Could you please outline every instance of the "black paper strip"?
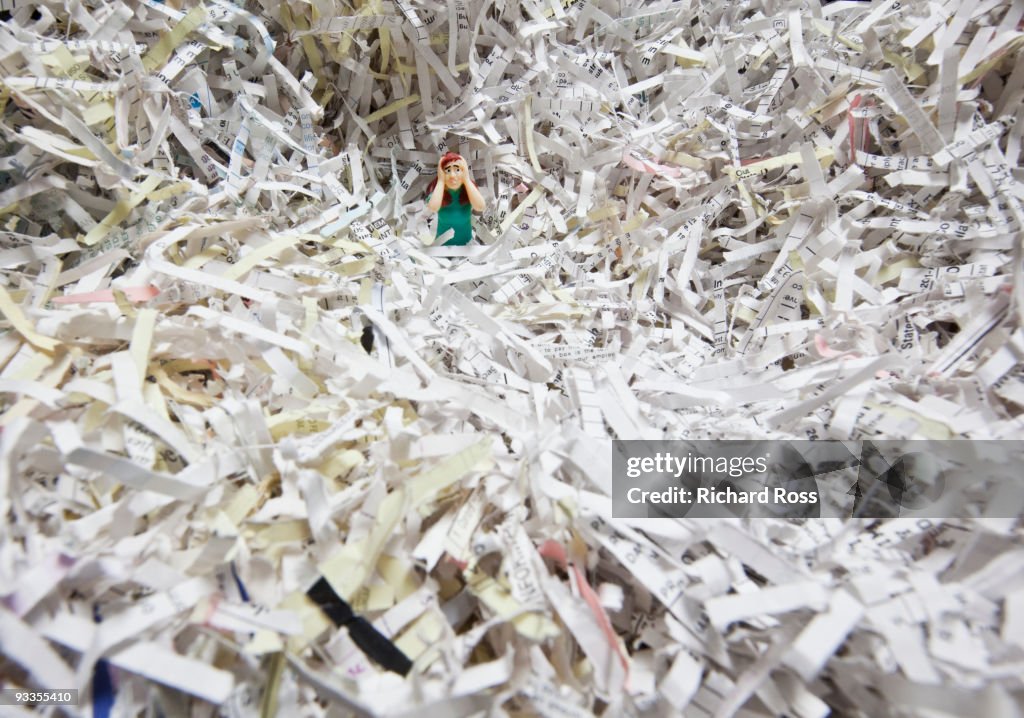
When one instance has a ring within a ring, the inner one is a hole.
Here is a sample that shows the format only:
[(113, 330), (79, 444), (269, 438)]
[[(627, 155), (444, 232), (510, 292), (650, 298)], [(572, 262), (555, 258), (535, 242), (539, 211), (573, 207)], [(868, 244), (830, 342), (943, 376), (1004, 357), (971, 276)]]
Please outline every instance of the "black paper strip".
[(344, 626), (353, 640), (366, 656), (385, 669), (404, 676), (411, 670), (412, 662), (405, 654), (361, 616), (356, 615), (349, 604), (336, 594), (327, 581), (322, 576), (307, 592), (307, 596), (321, 609), (336, 626), (340, 627)]

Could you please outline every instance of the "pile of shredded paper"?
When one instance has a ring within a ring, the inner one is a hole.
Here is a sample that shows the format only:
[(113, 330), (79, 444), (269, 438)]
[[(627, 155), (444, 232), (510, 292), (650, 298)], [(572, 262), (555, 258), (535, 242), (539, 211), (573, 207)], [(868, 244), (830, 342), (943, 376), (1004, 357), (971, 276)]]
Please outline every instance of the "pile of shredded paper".
[[(611, 0), (249, 0), (0, 0), (0, 676), (4, 686), (80, 690), (79, 715), (141, 715), (245, 716), (438, 715), (845, 717), (1024, 716), (1024, 551), (1019, 506), (1003, 507), (1004, 518), (625, 520), (611, 516), (611, 439), (1024, 439), (1024, 332), (1021, 327), (1024, 80), (1022, 0), (619, 2)], [(463, 153), (488, 203), (468, 248), (438, 247), (425, 192), (444, 150)], [(385, 649), (401, 652), (410, 665), (389, 668)]]

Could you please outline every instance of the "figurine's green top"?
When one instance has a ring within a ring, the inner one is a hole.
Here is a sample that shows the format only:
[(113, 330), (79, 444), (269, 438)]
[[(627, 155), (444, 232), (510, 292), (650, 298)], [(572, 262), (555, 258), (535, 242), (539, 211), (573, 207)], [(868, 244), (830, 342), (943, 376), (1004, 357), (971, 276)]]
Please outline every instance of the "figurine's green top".
[(459, 201), (462, 190), (449, 190), (445, 191), (450, 200), (439, 209), (437, 219), (437, 236), (440, 237), (449, 230), (454, 230), (454, 236), (445, 242), (443, 246), (460, 246), (468, 244), (473, 236), (471, 219), (472, 211), (472, 205), (468, 202), (463, 203)]
[(466, 161), (456, 153), (448, 152), (438, 162), (438, 175), (428, 190), (431, 196), (428, 202), (428, 208), (438, 213), (438, 220), (436, 236), (440, 237), (450, 230), (454, 232), (454, 236), (445, 242), (443, 246), (459, 246), (468, 244), (472, 238), (472, 210), (481, 211), (485, 208), (485, 202), (470, 175)]

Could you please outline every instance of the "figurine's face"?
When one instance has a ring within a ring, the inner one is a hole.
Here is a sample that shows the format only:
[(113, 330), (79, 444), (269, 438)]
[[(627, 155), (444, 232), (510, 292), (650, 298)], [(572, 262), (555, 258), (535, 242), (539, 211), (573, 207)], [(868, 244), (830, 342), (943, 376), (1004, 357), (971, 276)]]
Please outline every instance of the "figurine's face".
[(463, 185), (464, 179), (463, 169), (459, 163), (453, 162), (443, 169), (446, 187), (453, 190), (460, 188)]

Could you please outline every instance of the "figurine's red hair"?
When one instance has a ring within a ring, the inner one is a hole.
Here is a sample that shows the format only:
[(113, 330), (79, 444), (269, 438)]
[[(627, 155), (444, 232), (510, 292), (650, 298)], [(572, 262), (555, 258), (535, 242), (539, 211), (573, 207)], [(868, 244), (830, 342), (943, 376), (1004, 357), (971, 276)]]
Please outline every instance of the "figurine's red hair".
[[(463, 159), (461, 155), (449, 151), (441, 158), (441, 167), (442, 171), (449, 165)], [(459, 191), (459, 204), (464, 204), (469, 203), (468, 193), (464, 184)], [(451, 195), (447, 191), (443, 193), (442, 206), (448, 206), (451, 202)], [(428, 195), (434, 191), (438, 180), (435, 177), (431, 182), (427, 190)]]

